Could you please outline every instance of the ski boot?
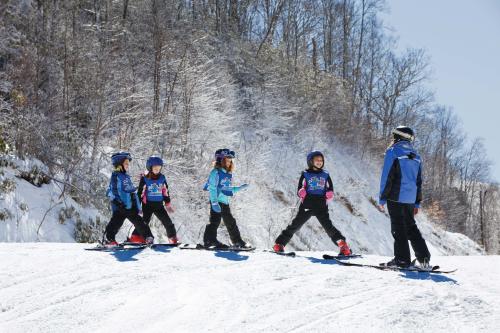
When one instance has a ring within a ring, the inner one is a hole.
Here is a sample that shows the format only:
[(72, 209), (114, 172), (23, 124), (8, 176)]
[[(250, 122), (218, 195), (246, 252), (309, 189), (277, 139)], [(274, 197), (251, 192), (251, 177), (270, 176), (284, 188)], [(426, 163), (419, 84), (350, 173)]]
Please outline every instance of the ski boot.
[(238, 242), (237, 242), (231, 245), (236, 248), (246, 249), (250, 249), (252, 248), (251, 244), (248, 243), (242, 240)]
[(339, 256), (348, 256), (352, 254), (352, 253), (348, 245), (345, 241), (346, 240), (339, 240), (337, 243), (337, 244), (339, 247)]
[(209, 248), (212, 247), (220, 249), (225, 249), (229, 248), (229, 245), (223, 243), (217, 240), (210, 242), (205, 242), (204, 245), (205, 248)]
[[(430, 262), (429, 258), (425, 257), (423, 258), (418, 258), (413, 260), (411, 264), (411, 265), (419, 268), (425, 270), (431, 270), (432, 268), (431, 264), (430, 266)], [(418, 265), (417, 263), (418, 261)]]
[(114, 240), (103, 240), (102, 245), (107, 248), (112, 248), (119, 247), (119, 243)]
[(171, 237), (169, 237), (168, 240), (169, 244), (178, 244), (179, 242), (178, 238), (175, 236)]
[(386, 263), (381, 263), (380, 266), (387, 267), (407, 268), (411, 265), (409, 262), (408, 262), (394, 258), (393, 259)]
[(285, 248), (284, 250), (284, 245), (276, 243), (273, 247), (273, 251), (276, 252), (284, 252)]
[(136, 234), (132, 234), (128, 239), (127, 241), (131, 243), (143, 244), (147, 242), (146, 241), (142, 236)]

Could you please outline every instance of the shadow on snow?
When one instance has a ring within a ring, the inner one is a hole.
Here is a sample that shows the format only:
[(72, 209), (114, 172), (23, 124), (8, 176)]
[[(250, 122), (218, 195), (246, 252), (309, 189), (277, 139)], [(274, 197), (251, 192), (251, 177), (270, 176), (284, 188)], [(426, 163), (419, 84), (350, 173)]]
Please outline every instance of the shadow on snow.
[(232, 261), (244, 261), (248, 259), (250, 257), (247, 255), (242, 255), (236, 252), (228, 251), (215, 251), (214, 255), (217, 257), (223, 258)]

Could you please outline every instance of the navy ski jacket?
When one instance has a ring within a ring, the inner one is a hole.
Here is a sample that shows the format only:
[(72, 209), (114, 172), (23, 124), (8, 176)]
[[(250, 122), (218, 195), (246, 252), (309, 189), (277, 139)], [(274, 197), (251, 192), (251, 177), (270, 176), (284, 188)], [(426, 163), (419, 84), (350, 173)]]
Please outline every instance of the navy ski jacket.
[(328, 209), (328, 207), (325, 198), (326, 192), (333, 191), (333, 184), (330, 176), (328, 172), (322, 169), (320, 170), (306, 169), (308, 170), (303, 171), (299, 180), (298, 187), (298, 192), (301, 188), (305, 188), (307, 194), (302, 204), (304, 208), (309, 209)]
[(164, 196), (162, 189), (165, 187), (168, 194), (168, 184), (165, 176), (161, 172), (157, 175), (153, 175), (150, 177), (145, 176), (147, 175), (142, 176), (139, 183), (137, 195), (141, 199), (144, 194), (143, 191), (145, 190), (146, 199), (148, 203), (157, 202), (163, 202), (170, 203), (170, 196)]

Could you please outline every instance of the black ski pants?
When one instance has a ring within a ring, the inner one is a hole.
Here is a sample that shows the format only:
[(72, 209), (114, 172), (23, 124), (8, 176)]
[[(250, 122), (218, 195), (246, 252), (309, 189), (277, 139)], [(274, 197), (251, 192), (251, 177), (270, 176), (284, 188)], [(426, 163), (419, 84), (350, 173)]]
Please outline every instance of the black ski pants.
[(345, 240), (345, 238), (338, 229), (336, 229), (329, 217), (328, 207), (326, 206), (319, 208), (305, 208), (303, 204), (301, 204), (297, 215), (287, 227), (277, 238), (275, 242), (284, 246), (290, 241), (293, 236), (312, 216), (316, 217), (326, 232), (333, 242), (337, 245), (337, 241), (341, 240)]
[(430, 260), (430, 253), (425, 241), (422, 236), (420, 231), (417, 226), (414, 217), (414, 212), (415, 204), (410, 204), (400, 203), (388, 200), (387, 205), (391, 221), (391, 232), (394, 238), (394, 255), (396, 260), (398, 260), (409, 263), (411, 262), (411, 255), (408, 241), (410, 241), (412, 247), (418, 260), (420, 261), (426, 258)]

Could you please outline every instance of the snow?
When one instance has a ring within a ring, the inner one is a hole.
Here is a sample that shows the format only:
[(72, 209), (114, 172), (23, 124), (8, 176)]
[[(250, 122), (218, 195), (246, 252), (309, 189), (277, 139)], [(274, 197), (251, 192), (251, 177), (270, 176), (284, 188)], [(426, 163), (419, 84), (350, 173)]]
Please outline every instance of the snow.
[[(232, 253), (171, 249), (149, 249), (111, 253), (84, 251), (88, 244), (54, 243), (0, 243), (2, 266), (0, 273), (0, 332), (103, 332), (110, 331), (133, 332), (139, 331), (160, 332), (365, 332), (492, 332), (500, 331), (500, 282), (500, 256), (435, 256), (432, 261), (445, 269), (458, 268), (456, 273), (445, 275), (436, 275), (382, 271), (368, 268), (346, 267), (320, 259), (323, 252), (299, 252), (295, 259), (263, 252), (245, 253)], [(369, 255), (352, 261), (358, 262), (377, 263), (389, 258)]]
[[(84, 224), (95, 223), (97, 220), (105, 223), (105, 218), (93, 207), (84, 207), (75, 201), (68, 195), (61, 195), (62, 187), (52, 180), (49, 184), (43, 184), (39, 187), (19, 177), (21, 171), (28, 172), (35, 166), (42, 170), (46, 168), (39, 160), (22, 160), (15, 158), (8, 159), (4, 157), (4, 161), (10, 161), (9, 166), (0, 167), (0, 186), (9, 182), (13, 184), (14, 189), (5, 191), (0, 190), (0, 211), (4, 216), (0, 221), (0, 242), (28, 242), (39, 241), (62, 242), (75, 242), (75, 226), (78, 220)], [(59, 218), (64, 210), (69, 210), (65, 218)]]
[[(270, 147), (277, 152), (273, 156), (273, 169), (259, 169), (254, 147), (239, 150), (236, 162), (235, 184), (250, 183), (249, 189), (236, 195), (230, 205), (244, 239), (261, 248), (271, 248), (275, 239), (296, 214), (298, 202), (295, 192), (298, 179), (304, 167), (304, 152), (287, 147), (280, 149)], [(45, 241), (56, 242), (74, 242), (76, 217), (85, 223), (95, 224), (96, 219), (100, 221), (93, 239), (100, 239), (103, 226), (108, 222), (109, 216), (105, 217), (93, 207), (83, 207), (68, 196), (61, 197), (61, 188), (54, 181), (37, 187), (15, 176), (22, 170), (29, 170), (34, 164), (43, 169), (43, 164), (35, 160), (21, 161), (13, 159), (17, 166), (0, 168), (0, 183), (8, 179), (16, 183), (15, 191), (0, 194), (0, 210), (10, 211), (10, 218), (0, 222), (0, 241), (15, 242)], [(380, 213), (372, 203), (378, 192), (378, 164), (360, 158), (337, 146), (316, 143), (316, 147), (324, 152), (326, 159), (326, 169), (330, 172), (336, 193), (335, 201), (330, 205), (330, 217), (334, 224), (346, 237), (351, 247), (358, 253), (391, 256), (393, 244), (388, 215)], [(207, 193), (201, 190), (206, 174), (198, 177), (199, 184), (192, 181), (183, 173), (174, 175), (168, 161), (164, 172), (170, 184), (173, 205), (176, 211), (171, 217), (177, 228), (181, 241), (199, 242), (208, 219)], [(417, 217), (418, 224), (429, 246), (432, 255), (474, 255), (483, 253), (482, 249), (474, 242), (465, 236), (444, 231), (427, 220), (424, 209)], [(314, 217), (292, 238), (287, 248), (291, 250), (323, 250), (336, 248)], [(154, 218), (151, 225), (158, 241), (166, 240), (165, 228)], [(74, 207), (77, 214), (61, 224), (59, 220), (60, 209)], [(123, 240), (132, 226), (127, 220), (116, 239)], [(223, 226), (219, 232), (220, 241), (229, 241), (227, 233)], [(37, 231), (41, 221), (43, 222), (39, 232)], [(209, 158), (205, 164), (211, 164)]]

